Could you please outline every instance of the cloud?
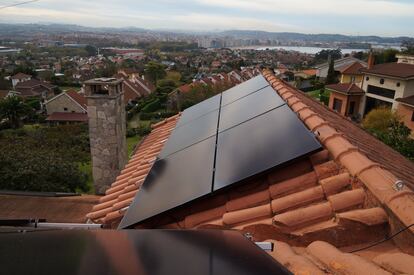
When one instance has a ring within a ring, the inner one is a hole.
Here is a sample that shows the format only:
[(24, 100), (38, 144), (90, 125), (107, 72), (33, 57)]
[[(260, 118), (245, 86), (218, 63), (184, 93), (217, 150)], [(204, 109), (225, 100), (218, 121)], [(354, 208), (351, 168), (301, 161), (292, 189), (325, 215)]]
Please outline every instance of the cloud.
[(364, 16), (371, 17), (375, 16), (408, 17), (412, 17), (414, 13), (414, 3), (379, 0), (294, 0), (235, 0), (196, 0), (201, 4), (208, 6), (222, 7), (232, 9), (238, 9), (250, 11), (257, 11), (276, 14), (307, 15), (330, 15), (353, 16)]
[(199, 30), (217, 29), (221, 30), (228, 29), (251, 29), (273, 31), (288, 30), (292, 30), (296, 29), (296, 26), (280, 23), (276, 23), (268, 21), (255, 18), (237, 17), (231, 16), (217, 15), (194, 13), (190, 13), (192, 14), (173, 16), (171, 19), (172, 22), (183, 23), (187, 25), (191, 29), (201, 29)]

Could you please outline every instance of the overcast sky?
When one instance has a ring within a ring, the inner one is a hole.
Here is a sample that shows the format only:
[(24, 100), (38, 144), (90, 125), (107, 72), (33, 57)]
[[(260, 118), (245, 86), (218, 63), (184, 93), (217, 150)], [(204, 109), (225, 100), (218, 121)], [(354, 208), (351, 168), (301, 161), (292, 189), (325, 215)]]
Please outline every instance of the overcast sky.
[[(131, 26), (154, 29), (213, 30), (240, 29), (274, 31), (286, 31), (310, 33), (338, 33), (356, 35), (369, 35), (394, 36), (405, 35), (414, 36), (414, 0), (408, 0), (110, 0), (42, 0), (36, 2), (0, 10), (0, 23), (66, 23), (98, 27), (120, 27)], [(28, 0), (0, 0), (0, 6), (20, 2)]]

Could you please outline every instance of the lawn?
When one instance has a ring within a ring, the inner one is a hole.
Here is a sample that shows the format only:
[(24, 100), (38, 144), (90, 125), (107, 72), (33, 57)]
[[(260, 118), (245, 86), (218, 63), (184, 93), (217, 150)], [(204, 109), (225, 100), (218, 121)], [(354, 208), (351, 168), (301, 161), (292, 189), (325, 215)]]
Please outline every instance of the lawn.
[[(89, 162), (82, 164), (81, 162), (79, 165), (79, 169), (87, 175), (87, 184), (89, 187), (89, 191), (86, 193), (90, 194), (94, 194), (93, 178), (92, 171), (92, 166), (91, 162)], [(127, 147), (128, 159), (132, 155), (134, 148), (139, 142), (142, 138), (139, 136), (136, 136), (132, 137), (128, 137), (127, 140)], [(78, 193), (82, 193), (82, 191), (78, 189)]]
[(135, 146), (138, 144), (141, 139), (141, 137), (139, 136), (135, 136), (131, 137), (128, 137), (127, 140), (127, 147), (128, 157), (131, 157), (132, 154)]
[[(89, 188), (88, 194), (93, 194), (95, 193), (93, 183), (92, 167), (91, 162), (89, 162), (82, 164), (81, 162), (79, 165), (79, 169), (84, 173), (87, 175), (87, 185)], [(76, 192), (81, 193), (83, 192), (79, 190)]]
[(319, 89), (307, 93), (308, 95), (317, 100), (322, 102), (326, 105), (328, 105), (330, 93), (326, 90), (322, 93), (323, 98), (321, 98), (321, 93), (320, 95), (321, 90)]

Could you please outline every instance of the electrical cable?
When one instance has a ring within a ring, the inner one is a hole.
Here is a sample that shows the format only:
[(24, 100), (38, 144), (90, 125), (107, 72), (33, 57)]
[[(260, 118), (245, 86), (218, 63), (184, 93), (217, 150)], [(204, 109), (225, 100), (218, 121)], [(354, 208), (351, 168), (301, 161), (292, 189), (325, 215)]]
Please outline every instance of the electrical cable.
[(349, 252), (349, 253), (353, 253), (368, 249), (378, 245), (392, 239), (401, 233), (405, 231), (411, 227), (414, 226), (414, 224), (410, 224), (412, 225), (406, 226), (406, 227), (402, 229), (390, 236), (380, 241), (374, 243), (365, 247), (354, 250)]
[(3, 6), (0, 6), (0, 10), (3, 9), (16, 6), (27, 4), (29, 3), (41, 1), (39, 0), (33, 0), (29, 1), (21, 2), (17, 3)]

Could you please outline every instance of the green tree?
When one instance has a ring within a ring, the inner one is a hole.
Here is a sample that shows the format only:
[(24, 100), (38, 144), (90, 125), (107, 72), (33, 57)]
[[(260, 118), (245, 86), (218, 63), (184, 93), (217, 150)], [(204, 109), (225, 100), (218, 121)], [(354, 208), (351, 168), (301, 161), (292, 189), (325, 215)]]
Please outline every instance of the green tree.
[(23, 117), (28, 115), (32, 112), (33, 112), (32, 108), (28, 105), (20, 98), (16, 96), (11, 96), (4, 99), (0, 100), (0, 117), (3, 119), (7, 119), (10, 124), (11, 127), (15, 129), (20, 127), (22, 123), (21, 122)]
[(414, 39), (409, 39), (404, 41), (403, 41), (401, 46), (402, 46), (403, 51), (402, 51), (404, 54), (408, 54), (413, 55), (414, 53)]
[(363, 127), (373, 132), (383, 132), (383, 133), (387, 132), (388, 128), (396, 121), (398, 121), (398, 116), (388, 108), (384, 107), (380, 107), (380, 108), (375, 109), (368, 113), (362, 123)]
[(363, 126), (380, 140), (411, 160), (414, 160), (414, 140), (410, 138), (411, 132), (409, 128), (405, 126), (403, 122), (400, 121), (400, 117), (394, 112), (387, 108), (382, 107), (377, 109), (372, 110), (366, 117), (363, 122)]
[(375, 61), (376, 64), (380, 64), (387, 63), (395, 62), (397, 61), (396, 54), (400, 53), (399, 52), (398, 50), (394, 49), (387, 49), (382, 51), (374, 53)]
[(145, 74), (150, 78), (152, 82), (156, 85), (157, 81), (165, 77), (166, 76), (166, 72), (164, 67), (162, 64), (152, 61), (150, 61), (145, 67)]
[(97, 55), (97, 48), (91, 45), (87, 45), (85, 48), (85, 52), (86, 51), (88, 56), (93, 56)]
[(332, 84), (337, 82), (337, 78), (334, 66), (334, 59), (332, 58), (330, 58), (329, 67), (325, 84)]

